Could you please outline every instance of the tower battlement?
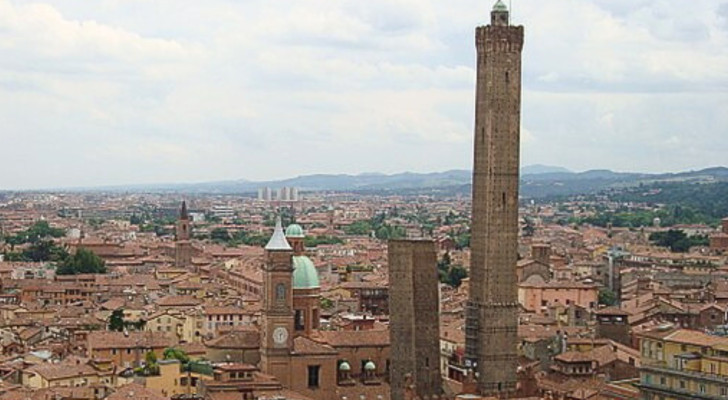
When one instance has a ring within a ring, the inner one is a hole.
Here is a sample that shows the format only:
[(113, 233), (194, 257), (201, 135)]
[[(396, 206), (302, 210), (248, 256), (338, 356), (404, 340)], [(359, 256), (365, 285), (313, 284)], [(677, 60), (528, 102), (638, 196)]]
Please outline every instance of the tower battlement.
[(521, 52), (523, 47), (524, 39), (524, 30), (523, 26), (493, 26), (489, 25), (485, 26), (477, 27), (475, 36), (476, 42), (476, 47), (478, 51), (487, 52)]

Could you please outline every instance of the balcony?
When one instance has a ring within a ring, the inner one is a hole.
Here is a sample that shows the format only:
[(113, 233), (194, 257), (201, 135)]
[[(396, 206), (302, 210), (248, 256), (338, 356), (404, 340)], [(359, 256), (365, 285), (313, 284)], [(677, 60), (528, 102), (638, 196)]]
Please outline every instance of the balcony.
[(655, 363), (647, 364), (643, 363), (640, 368), (640, 371), (651, 372), (679, 377), (683, 377), (689, 379), (703, 381), (722, 385), (726, 385), (728, 377), (723, 375), (705, 373), (701, 371), (684, 369), (683, 370), (667, 367), (665, 363)]
[[(679, 399), (693, 399), (716, 400), (725, 400), (725, 396), (715, 395), (705, 393), (701, 393), (685, 389), (672, 388), (653, 383), (645, 383), (641, 382), (635, 385), (640, 389), (641, 392), (653, 393)], [(682, 397), (675, 397), (680, 396)]]

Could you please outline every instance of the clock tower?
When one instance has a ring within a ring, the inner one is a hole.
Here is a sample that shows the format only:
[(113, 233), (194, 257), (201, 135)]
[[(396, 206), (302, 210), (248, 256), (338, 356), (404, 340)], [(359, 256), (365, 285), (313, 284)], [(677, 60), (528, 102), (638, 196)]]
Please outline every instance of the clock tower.
[(293, 267), (292, 260), (293, 250), (286, 238), (278, 217), (273, 235), (265, 248), (265, 257), (263, 295), (263, 323), (261, 335), (261, 368), (263, 372), (277, 377), (285, 387), (290, 387), (290, 356), (293, 345), (293, 337), (294, 321), (292, 279)]

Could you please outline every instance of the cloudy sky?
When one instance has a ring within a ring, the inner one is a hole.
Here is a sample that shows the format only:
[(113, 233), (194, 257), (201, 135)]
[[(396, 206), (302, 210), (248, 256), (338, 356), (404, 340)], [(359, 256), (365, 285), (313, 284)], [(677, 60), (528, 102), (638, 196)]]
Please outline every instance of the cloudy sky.
[[(474, 27), (488, 22), (492, 0), (60, 0), (54, 1), (0, 0), (0, 189), (198, 181), (245, 178), (255, 180), (284, 178), (308, 173), (421, 172), (467, 168), (471, 166), (474, 86)], [(559, 165), (575, 170), (606, 168), (625, 171), (672, 171), (728, 164), (728, 0), (513, 0), (513, 22), (525, 25), (522, 137), (522, 163)]]

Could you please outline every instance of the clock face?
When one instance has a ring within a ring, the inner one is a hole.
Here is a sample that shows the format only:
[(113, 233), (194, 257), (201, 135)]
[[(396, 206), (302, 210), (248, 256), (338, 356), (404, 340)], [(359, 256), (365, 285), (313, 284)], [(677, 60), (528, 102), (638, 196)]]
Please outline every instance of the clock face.
[(278, 327), (276, 328), (275, 328), (272, 335), (273, 339), (276, 344), (281, 344), (285, 343), (288, 337), (288, 332), (286, 328), (284, 327)]

